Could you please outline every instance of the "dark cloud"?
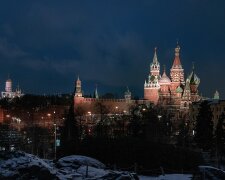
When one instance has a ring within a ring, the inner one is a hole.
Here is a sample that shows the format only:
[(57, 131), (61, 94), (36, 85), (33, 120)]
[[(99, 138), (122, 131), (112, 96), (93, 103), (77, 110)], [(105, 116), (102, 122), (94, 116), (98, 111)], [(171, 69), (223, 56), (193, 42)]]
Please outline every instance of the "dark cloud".
[(13, 59), (15, 60), (17, 58), (23, 57), (29, 54), (27, 54), (27, 53), (22, 50), (14, 43), (10, 43), (6, 38), (1, 38), (0, 36), (0, 55), (4, 58), (9, 59)]
[[(114, 91), (129, 85), (142, 97), (143, 83), (149, 71), (149, 65), (152, 59), (154, 46), (158, 46), (158, 55), (161, 65), (166, 64), (168, 74), (172, 64), (174, 53), (177, 38), (181, 46), (181, 56), (186, 75), (190, 71), (192, 62), (196, 62), (196, 69), (201, 79), (201, 91), (209, 97), (217, 88), (224, 98), (225, 91), (224, 80), (225, 38), (225, 13), (224, 8), (225, 2), (221, 0), (217, 1), (204, 0), (206, 1), (187, 0), (183, 1), (175, 0), (168, 1), (158, 0), (137, 1), (133, 0), (125, 1), (54, 1), (54, 3), (47, 1), (8, 1), (0, 3), (0, 59), (1, 63), (0, 80), (0, 88), (3, 89), (3, 84), (8, 73), (12, 75), (14, 81), (19, 82), (27, 92), (43, 93), (66, 92), (72, 92), (75, 78), (79, 74), (85, 87), (92, 87), (96, 83), (100, 84), (103, 93), (111, 88)], [(86, 89), (87, 93), (93, 89)]]

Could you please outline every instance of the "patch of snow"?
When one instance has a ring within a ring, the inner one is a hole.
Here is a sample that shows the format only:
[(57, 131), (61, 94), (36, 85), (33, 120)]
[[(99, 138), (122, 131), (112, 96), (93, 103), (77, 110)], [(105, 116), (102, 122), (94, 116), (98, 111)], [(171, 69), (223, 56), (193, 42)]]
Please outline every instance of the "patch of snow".
[[(99, 178), (106, 175), (107, 173), (108, 175), (108, 171), (106, 170), (93, 167), (88, 167), (88, 177)], [(81, 174), (85, 177), (86, 175), (87, 166), (81, 166), (81, 167), (77, 169), (77, 172)]]
[(165, 176), (161, 175), (157, 177), (149, 176), (139, 176), (139, 179), (142, 180), (190, 180), (192, 179), (192, 175), (190, 174), (165, 174)]
[(79, 155), (70, 155), (72, 156), (67, 156), (62, 158), (58, 160), (57, 165), (59, 165), (61, 167), (69, 167), (73, 166), (78, 167), (83, 165), (85, 166), (87, 165), (92, 167), (104, 169), (105, 167), (105, 165), (99, 161), (93, 158), (88, 157)]
[[(0, 152), (0, 179), (50, 179), (48, 180), (55, 179), (64, 180), (71, 179), (82, 180), (87, 179), (91, 180), (110, 179), (121, 180), (123, 179), (136, 180), (135, 175), (138, 176), (133, 173), (109, 170), (106, 170), (104, 164), (97, 160), (92, 158), (83, 156), (75, 155), (64, 157), (60, 159), (55, 163), (51, 160), (45, 160), (41, 159), (36, 156), (22, 152), (5, 152), (5, 154)], [(88, 172), (86, 175), (87, 167), (88, 165)]]
[(55, 174), (56, 172), (52, 166), (41, 159), (33, 155), (21, 152), (18, 152), (14, 154), (10, 153), (8, 158), (7, 156), (6, 159), (0, 161), (0, 178), (9, 177), (15, 178), (21, 175), (25, 175), (29, 176), (32, 173), (36, 174), (34, 173), (40, 174), (38, 173), (44, 172), (50, 174)]

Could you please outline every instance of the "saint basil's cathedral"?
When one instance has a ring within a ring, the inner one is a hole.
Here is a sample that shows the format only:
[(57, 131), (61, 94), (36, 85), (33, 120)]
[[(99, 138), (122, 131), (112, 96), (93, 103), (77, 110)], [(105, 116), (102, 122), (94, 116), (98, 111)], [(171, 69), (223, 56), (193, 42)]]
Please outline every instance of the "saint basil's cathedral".
[(162, 75), (160, 73), (160, 64), (157, 57), (157, 51), (155, 47), (155, 50), (153, 60), (150, 66), (150, 71), (147, 79), (144, 83), (144, 98), (141, 100), (131, 100), (131, 93), (128, 88), (124, 95), (124, 99), (100, 99), (96, 88), (94, 98), (88, 98), (84, 97), (81, 87), (81, 82), (79, 77), (75, 83), (74, 107), (82, 106), (89, 111), (93, 111), (95, 102), (100, 102), (106, 105), (114, 106), (124, 111), (128, 112), (131, 105), (136, 104), (153, 104), (157, 106), (161, 107), (172, 112), (176, 111), (183, 112), (188, 112), (190, 105), (194, 102), (200, 101), (202, 97), (199, 96), (198, 91), (198, 87), (200, 83), (200, 80), (196, 74), (193, 65), (192, 71), (186, 79), (184, 77), (184, 70), (181, 63), (180, 56), (180, 48), (179, 44), (175, 49), (175, 56), (173, 62), (172, 68), (170, 70), (170, 77), (167, 75), (165, 66)]
[(144, 99), (148, 100), (152, 102), (156, 105), (160, 105), (160, 106), (183, 110), (188, 109), (191, 103), (199, 101), (201, 98), (198, 93), (198, 87), (200, 83), (200, 79), (198, 77), (195, 73), (193, 65), (192, 71), (185, 81), (184, 74), (184, 70), (181, 63), (180, 56), (180, 47), (178, 44), (175, 50), (175, 55), (172, 67), (170, 70), (170, 79), (167, 75), (165, 66), (161, 77), (160, 72), (160, 64), (157, 57), (156, 47), (154, 55), (153, 61), (150, 65), (150, 70), (149, 75), (147, 80), (144, 84)]

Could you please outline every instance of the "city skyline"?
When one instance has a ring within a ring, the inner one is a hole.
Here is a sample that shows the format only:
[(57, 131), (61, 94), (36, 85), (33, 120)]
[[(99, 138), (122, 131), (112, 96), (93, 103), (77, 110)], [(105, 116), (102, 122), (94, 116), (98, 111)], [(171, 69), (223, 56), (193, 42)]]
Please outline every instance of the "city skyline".
[(194, 61), (196, 72), (201, 80), (199, 89), (203, 96), (212, 97), (214, 92), (218, 90), (222, 99), (225, 97), (224, 77), (225, 55), (224, 49), (225, 45), (225, 25), (224, 21), (225, 15), (223, 9), (225, 2), (221, 1), (213, 2), (207, 1), (203, 4), (199, 1), (188, 0), (181, 2), (175, 0), (167, 2), (151, 0), (153, 1), (99, 1), (94, 3), (90, 1), (62, 2), (56, 0), (54, 4), (42, 1), (36, 2), (23, 1), (11, 3), (7, 2), (1, 3), (0, 9), (1, 13), (0, 26), (0, 59), (1, 63), (0, 80), (0, 89), (4, 90), (5, 82), (9, 73), (15, 90), (18, 83), (25, 93), (45, 94), (68, 93), (73, 91), (75, 79), (79, 75), (83, 83), (85, 94), (94, 93), (95, 84), (98, 84), (100, 95), (109, 92), (123, 94), (128, 85), (133, 95), (138, 95), (141, 99), (143, 95), (143, 84), (149, 72), (149, 67), (154, 54), (154, 47), (157, 47), (158, 58), (161, 65), (161, 72), (164, 63), (168, 73), (174, 59), (174, 49), (178, 40), (181, 47), (181, 62), (185, 70), (185, 79), (190, 72)]

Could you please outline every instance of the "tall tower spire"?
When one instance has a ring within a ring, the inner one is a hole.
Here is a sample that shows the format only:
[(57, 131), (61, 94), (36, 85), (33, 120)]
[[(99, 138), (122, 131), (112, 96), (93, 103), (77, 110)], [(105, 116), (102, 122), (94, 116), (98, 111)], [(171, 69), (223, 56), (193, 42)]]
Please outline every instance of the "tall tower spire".
[(81, 86), (81, 82), (79, 78), (79, 76), (78, 76), (76, 82), (75, 83), (75, 87), (74, 102), (74, 107), (75, 109), (77, 105), (81, 104), (84, 100), (84, 98), (82, 92)]
[(167, 66), (163, 65), (163, 74), (166, 74), (166, 67)]
[(155, 46), (154, 51), (153, 63), (156, 63), (154, 64), (158, 63), (157, 54), (157, 46), (156, 48)]
[(97, 88), (97, 84), (96, 83), (95, 94), (95, 98), (98, 99), (99, 97)]
[(195, 66), (195, 62), (192, 62), (192, 70), (194, 73)]
[(159, 96), (159, 91), (160, 87), (159, 83), (160, 75), (160, 63), (158, 62), (157, 53), (157, 48), (154, 49), (154, 54), (152, 63), (150, 65), (150, 71), (147, 82), (144, 83), (144, 99), (147, 99), (151, 101), (155, 104), (159, 103), (158, 102)]
[(154, 53), (153, 60), (150, 66), (150, 74), (154, 76), (159, 76), (160, 72), (160, 63), (158, 62), (157, 53), (157, 49), (155, 46), (154, 51)]
[(173, 68), (182, 68), (181, 61), (180, 60), (180, 56), (179, 58), (180, 54), (180, 47), (178, 43), (177, 46), (175, 49), (175, 56), (173, 64)]
[(170, 74), (172, 82), (174, 82), (177, 87), (178, 87), (180, 83), (185, 84), (184, 77), (184, 71), (181, 64), (180, 57), (180, 47), (178, 43), (177, 46), (175, 49), (175, 56), (171, 70)]
[(79, 78), (79, 76), (78, 76), (75, 87), (75, 96), (78, 97), (82, 97), (82, 91), (81, 86), (81, 82)]

